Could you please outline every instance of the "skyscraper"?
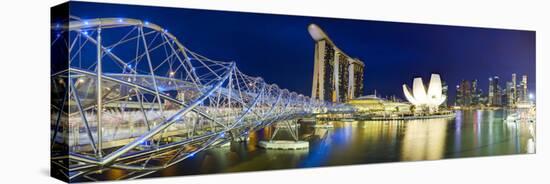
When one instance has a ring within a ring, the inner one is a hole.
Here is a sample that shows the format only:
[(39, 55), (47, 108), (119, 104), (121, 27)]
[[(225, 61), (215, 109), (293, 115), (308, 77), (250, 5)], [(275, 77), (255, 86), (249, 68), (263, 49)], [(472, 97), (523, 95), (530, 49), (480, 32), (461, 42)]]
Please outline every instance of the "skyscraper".
[(324, 31), (315, 24), (310, 24), (308, 30), (315, 42), (314, 67), (314, 72), (312, 90), (312, 99), (326, 100), (333, 102), (344, 102), (362, 95), (363, 87), (363, 81), (364, 63), (358, 59), (350, 57), (341, 50), (337, 48)]
[(487, 105), (489, 106), (493, 105), (494, 94), (493, 85), (493, 79), (491, 76), (489, 79), (489, 83), (488, 92)]
[(513, 107), (515, 102), (514, 97), (513, 88), (513, 82), (506, 82), (506, 86), (504, 96), (505, 101), (504, 105), (506, 105), (508, 107)]
[(511, 93), (512, 97), (511, 96), (512, 101), (512, 105), (515, 106), (518, 100), (517, 91), (516, 73), (513, 73), (512, 76), (512, 81), (511, 88), (512, 86), (511, 91), (512, 89)]
[(471, 105), (479, 105), (480, 103), (480, 90), (478, 84), (478, 80), (476, 79), (475, 78), (472, 82), (471, 100)]
[[(442, 81), (442, 95), (446, 96), (447, 97), (448, 97), (448, 86), (445, 81)], [(448, 104), (447, 105), (448, 98), (446, 98), (445, 97), (445, 101), (439, 106), (445, 108), (446, 108)]]
[(522, 100), (520, 101), (524, 102), (528, 102), (529, 100), (527, 86), (527, 75), (523, 75), (522, 78), (521, 86), (522, 92)]
[(499, 77), (497, 76), (493, 76), (495, 77), (489, 78), (488, 104), (486, 105), (493, 106), (501, 106), (502, 104), (502, 90), (499, 84)]
[(472, 82), (471, 84), (469, 80), (462, 80), (458, 86), (457, 87), (457, 96), (456, 100), (457, 104), (456, 105), (464, 107), (468, 107), (472, 105), (472, 90), (473, 92), (472, 86)]

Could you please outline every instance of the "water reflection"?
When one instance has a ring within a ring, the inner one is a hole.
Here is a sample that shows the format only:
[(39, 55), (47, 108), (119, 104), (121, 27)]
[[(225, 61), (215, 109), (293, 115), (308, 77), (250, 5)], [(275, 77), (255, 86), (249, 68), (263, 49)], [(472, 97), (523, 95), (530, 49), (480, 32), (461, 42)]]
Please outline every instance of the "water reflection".
[(447, 122), (443, 119), (433, 119), (429, 120), (417, 120), (406, 122), (406, 128), (405, 135), (403, 139), (401, 155), (401, 160), (432, 160), (439, 159), (443, 158), (445, 149), (445, 139), (447, 126)]
[[(310, 141), (310, 149), (297, 151), (277, 150), (266, 150), (256, 147), (257, 141), (268, 139), (272, 134), (273, 129), (267, 128), (251, 134), (249, 142), (234, 142), (230, 147), (211, 149), (198, 154), (190, 159), (149, 176), (166, 176), (230, 172), (264, 170), (356, 164), (421, 160), (433, 160), (445, 158), (531, 153), (535, 153), (535, 123), (507, 123), (502, 120), (506, 113), (500, 109), (496, 111), (480, 110), (459, 111), (456, 118), (446, 119), (415, 120), (403, 121), (379, 121), (327, 122), (335, 128), (314, 128), (311, 123), (302, 123), (299, 131), (300, 139)], [(290, 135), (283, 131), (278, 133), (277, 137), (290, 139)]]

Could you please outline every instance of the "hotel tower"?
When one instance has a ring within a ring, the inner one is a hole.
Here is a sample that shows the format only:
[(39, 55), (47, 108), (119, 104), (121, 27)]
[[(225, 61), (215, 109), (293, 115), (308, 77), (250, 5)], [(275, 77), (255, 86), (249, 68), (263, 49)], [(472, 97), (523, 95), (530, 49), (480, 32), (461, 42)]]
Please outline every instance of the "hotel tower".
[(314, 71), (312, 91), (311, 99), (316, 99), (333, 102), (345, 102), (351, 99), (361, 96), (363, 91), (363, 83), (364, 63), (358, 59), (350, 57), (337, 47), (335, 45), (321, 28), (314, 24), (310, 24), (307, 29), (315, 42), (314, 67)]

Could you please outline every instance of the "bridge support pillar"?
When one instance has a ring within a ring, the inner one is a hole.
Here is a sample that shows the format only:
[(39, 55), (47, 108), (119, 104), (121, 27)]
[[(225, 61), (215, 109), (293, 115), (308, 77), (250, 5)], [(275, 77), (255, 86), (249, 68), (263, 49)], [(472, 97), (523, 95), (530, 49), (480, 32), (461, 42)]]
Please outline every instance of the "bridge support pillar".
[(232, 140), (238, 142), (247, 142), (249, 139), (249, 134), (248, 132), (243, 134), (239, 133), (241, 132), (237, 130), (232, 130), (230, 131), (232, 139)]
[[(260, 141), (258, 144), (259, 147), (266, 149), (288, 150), (307, 149), (309, 148), (309, 142), (305, 141), (300, 141), (298, 131), (300, 126), (297, 122), (297, 120), (289, 120), (280, 122), (274, 125), (275, 129), (272, 135), (268, 141)], [(280, 130), (287, 131), (291, 136), (293, 140), (274, 140), (276, 137)]]
[(250, 138), (249, 137), (247, 133), (246, 135), (240, 136), (236, 139), (234, 139), (238, 142), (248, 142)]

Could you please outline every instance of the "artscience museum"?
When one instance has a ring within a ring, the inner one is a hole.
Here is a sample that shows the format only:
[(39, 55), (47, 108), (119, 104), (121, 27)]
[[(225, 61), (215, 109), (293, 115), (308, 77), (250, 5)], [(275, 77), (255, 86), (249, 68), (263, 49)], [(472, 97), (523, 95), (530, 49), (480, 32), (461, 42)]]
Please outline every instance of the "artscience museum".
[(430, 112), (436, 112), (441, 104), (445, 102), (446, 98), (442, 91), (442, 84), (441, 79), (439, 74), (432, 74), (428, 86), (427, 91), (421, 77), (414, 78), (413, 83), (412, 94), (409, 87), (405, 84), (403, 84), (403, 88), (404, 94), (406, 98), (409, 102), (415, 106), (416, 110), (427, 110)]

